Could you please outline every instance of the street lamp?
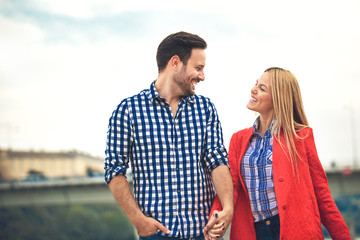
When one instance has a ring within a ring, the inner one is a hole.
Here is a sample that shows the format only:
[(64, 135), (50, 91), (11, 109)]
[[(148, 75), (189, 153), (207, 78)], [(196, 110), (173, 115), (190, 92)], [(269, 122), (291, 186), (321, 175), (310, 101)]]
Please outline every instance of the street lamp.
[(353, 169), (356, 170), (357, 168), (357, 144), (356, 131), (355, 110), (352, 105), (347, 105), (349, 106), (345, 106), (345, 109), (349, 110), (350, 116), (350, 126), (352, 142), (353, 160)]

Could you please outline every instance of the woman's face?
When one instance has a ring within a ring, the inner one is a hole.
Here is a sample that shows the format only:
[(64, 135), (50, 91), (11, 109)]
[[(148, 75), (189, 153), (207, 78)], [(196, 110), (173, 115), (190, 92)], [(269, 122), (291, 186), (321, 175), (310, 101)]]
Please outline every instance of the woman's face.
[(260, 78), (257, 81), (255, 85), (251, 90), (251, 97), (247, 105), (248, 110), (249, 109), (257, 112), (264, 117), (271, 117), (272, 119), (274, 109), (273, 106), (272, 96), (271, 92), (270, 77), (268, 72), (264, 72)]

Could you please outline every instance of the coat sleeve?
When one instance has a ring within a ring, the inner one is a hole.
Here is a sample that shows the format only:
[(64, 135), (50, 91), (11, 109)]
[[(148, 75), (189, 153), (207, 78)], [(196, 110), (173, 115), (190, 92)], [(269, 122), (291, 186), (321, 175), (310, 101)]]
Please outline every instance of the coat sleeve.
[[(238, 164), (238, 160), (240, 148), (239, 149), (238, 139), (238, 135), (236, 132), (232, 137), (230, 141), (229, 152), (229, 164), (233, 183), (234, 187), (234, 207), (235, 205), (239, 194), (240, 186), (239, 173)], [(214, 201), (209, 218), (210, 218), (214, 210), (220, 211), (222, 210), (222, 206), (219, 198), (216, 194)]]
[(316, 148), (312, 129), (309, 129), (308, 135), (305, 140), (306, 152), (307, 157), (314, 189), (321, 218), (322, 223), (328, 231), (333, 240), (342, 240), (351, 239), (350, 235), (349, 230), (336, 205), (332, 197), (325, 172), (320, 162), (317, 152)]

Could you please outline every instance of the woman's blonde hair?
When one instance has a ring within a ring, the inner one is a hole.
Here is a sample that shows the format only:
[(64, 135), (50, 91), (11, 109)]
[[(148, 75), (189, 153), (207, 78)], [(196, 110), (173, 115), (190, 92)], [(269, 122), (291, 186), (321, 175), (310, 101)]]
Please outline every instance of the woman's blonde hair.
[[(297, 163), (299, 158), (300, 158), (296, 149), (294, 138), (300, 139), (297, 132), (309, 126), (304, 109), (300, 90), (298, 82), (295, 76), (290, 71), (275, 67), (264, 70), (269, 74), (274, 111), (274, 118), (275, 122), (272, 129), (271, 129), (273, 133), (282, 133), (286, 143), (289, 154), (289, 158), (292, 164), (293, 172), (294, 170), (298, 177), (298, 170)], [(273, 134), (277, 141), (281, 143), (280, 138), (280, 134)]]

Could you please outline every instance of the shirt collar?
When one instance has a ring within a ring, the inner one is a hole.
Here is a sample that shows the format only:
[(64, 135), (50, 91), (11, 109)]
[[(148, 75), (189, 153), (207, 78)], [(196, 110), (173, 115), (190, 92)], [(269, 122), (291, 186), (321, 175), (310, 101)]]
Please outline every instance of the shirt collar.
[[(161, 99), (165, 100), (165, 99), (161, 97), (156, 89), (155, 85), (155, 81), (154, 80), (150, 86), (150, 88), (146, 91), (146, 95), (150, 101), (154, 101), (156, 99)], [(192, 103), (196, 102), (195, 101), (195, 97), (193, 96), (186, 96), (188, 97), (183, 97), (181, 101)]]
[(192, 96), (189, 96), (182, 99), (188, 102), (188, 103), (192, 103), (192, 105), (195, 101), (195, 98), (193, 94)]
[(150, 88), (145, 92), (147, 93), (145, 93), (149, 100), (152, 101), (156, 99), (156, 98), (160, 98), (160, 97), (155, 87), (155, 81), (153, 81), (150, 86)]
[[(256, 134), (254, 133), (259, 133), (258, 130), (258, 129), (260, 122), (260, 117), (258, 117), (255, 121), (253, 125), (254, 131), (253, 133)], [(272, 135), (271, 130), (275, 122), (275, 120), (274, 120), (272, 121), (271, 121), (268, 127), (268, 128), (265, 133), (264, 136), (266, 136), (270, 134), (270, 136)]]

